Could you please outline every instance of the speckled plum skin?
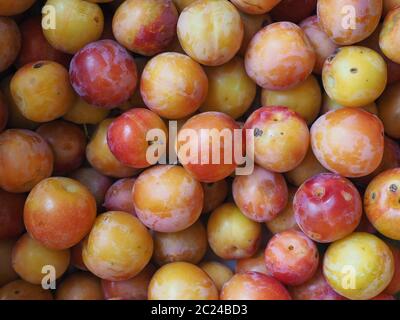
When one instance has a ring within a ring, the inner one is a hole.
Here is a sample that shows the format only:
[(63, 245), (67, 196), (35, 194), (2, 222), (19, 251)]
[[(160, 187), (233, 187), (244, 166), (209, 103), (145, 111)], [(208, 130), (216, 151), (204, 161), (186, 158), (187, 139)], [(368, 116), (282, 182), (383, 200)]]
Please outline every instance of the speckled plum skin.
[(178, 19), (178, 14), (176, 8), (171, 0), (129, 0), (124, 2), (117, 10), (113, 18), (112, 26), (114, 35), (118, 42), (128, 49), (136, 53), (147, 56), (152, 56), (165, 50), (172, 41), (176, 33), (176, 26)]
[(379, 165), (383, 157), (384, 141), (384, 131), (382, 122), (374, 115), (366, 111), (355, 108), (342, 108), (328, 113), (318, 118), (311, 128), (311, 143), (314, 154), (320, 163), (328, 170), (346, 177), (360, 177), (365, 176), (373, 172)]
[(220, 298), (222, 300), (293, 300), (285, 287), (277, 280), (270, 276), (256, 272), (247, 272), (245, 273), (240, 273), (235, 275), (223, 286)]
[[(382, 13), (382, 0), (319, 0), (317, 6), (317, 11), (319, 20), (322, 28), (334, 42), (340, 45), (350, 45), (356, 43), (365, 39), (374, 31), (378, 24)], [(346, 13), (349, 14), (349, 10), (343, 10), (347, 6), (351, 6), (355, 11), (355, 28), (343, 27), (344, 22), (344, 17), (346, 17)]]
[(280, 90), (292, 88), (306, 79), (312, 73), (316, 60), (316, 55), (312, 45), (301, 28), (290, 22), (276, 22), (265, 27), (256, 33), (249, 45), (245, 57), (245, 66), (247, 74), (262, 88), (273, 90)]
[(153, 230), (161, 232), (177, 232), (187, 228), (196, 222), (201, 213), (203, 205), (203, 190), (201, 184), (193, 178), (180, 166), (166, 165), (158, 165), (144, 171), (136, 180), (133, 193), (133, 201), (136, 213), (139, 218), (145, 225)]
[(396, 240), (400, 240), (400, 168), (394, 168), (386, 171), (380, 174), (372, 180), (367, 189), (364, 196), (364, 205), (365, 211), (369, 220), (378, 231), (387, 237)]
[(101, 107), (111, 109), (127, 101), (133, 94), (136, 87), (138, 78), (136, 65), (134, 60), (125, 49), (116, 42), (111, 40), (101, 40), (89, 44), (79, 51), (74, 57), (71, 62), (70, 69), (70, 77), (72, 85), (77, 93), (88, 103)]
[(299, 285), (311, 279), (316, 271), (319, 263), (319, 254), (315, 243), (306, 236), (303, 232), (295, 230), (287, 230), (273, 236), (269, 242), (265, 250), (265, 261), (267, 269), (270, 271), (272, 276), (283, 283), (289, 285)]
[(358, 191), (350, 181), (336, 174), (326, 173), (322, 173), (309, 179), (301, 185), (296, 194), (293, 202), (296, 221), (304, 233), (309, 237), (315, 241), (324, 243), (338, 240), (352, 233), (357, 227), (360, 222), (362, 211), (362, 202)]
[(251, 175), (237, 176), (235, 178), (232, 187), (232, 191), (235, 202), (243, 213), (249, 218), (258, 222), (263, 222), (270, 221), (278, 215), (286, 206), (288, 199), (288, 189), (284, 177), (280, 174), (271, 172), (256, 165), (252, 174)]

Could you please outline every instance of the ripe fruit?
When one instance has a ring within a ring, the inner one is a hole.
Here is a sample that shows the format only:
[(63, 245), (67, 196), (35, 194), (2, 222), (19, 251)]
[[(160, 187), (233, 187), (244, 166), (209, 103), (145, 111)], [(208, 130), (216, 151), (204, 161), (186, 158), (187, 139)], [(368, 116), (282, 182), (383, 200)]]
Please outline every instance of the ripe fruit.
[(218, 299), (218, 292), (214, 283), (204, 271), (195, 265), (185, 262), (175, 262), (166, 265), (157, 270), (157, 271), (152, 278), (148, 290), (148, 300), (214, 300)]
[(324, 256), (323, 269), (324, 275), (329, 284), (335, 291), (343, 296), (352, 300), (366, 300), (375, 297), (385, 289), (392, 279), (394, 271), (394, 265), (393, 256), (388, 246), (381, 240), (375, 236), (367, 233), (356, 232), (345, 238), (337, 241), (330, 245)]
[(271, 16), (274, 21), (288, 21), (292, 22), (297, 23), (309, 16), (315, 11), (317, 4), (317, 0), (282, 0), (278, 5), (273, 8), (270, 13)]
[[(181, 46), (187, 54), (199, 63), (210, 66), (215, 66), (224, 64), (233, 58), (240, 48), (243, 37), (243, 24), (237, 10), (229, 1), (225, 0), (218, 1), (212, 0), (201, 0), (190, 5), (180, 14), (177, 26), (177, 33)], [(213, 41), (210, 41), (210, 32), (212, 32)]]
[(236, 176), (233, 183), (232, 188), (233, 197), (236, 204), (244, 215), (245, 215), (250, 219), (259, 222), (271, 221), (273, 219), (285, 208), (288, 200), (288, 189), (284, 177), (280, 174), (271, 172), (262, 168), (257, 165), (251, 175)]
[(246, 73), (244, 66), (244, 62), (240, 57), (236, 57), (225, 64), (215, 67), (206, 67), (206, 71), (209, 82), (208, 94), (203, 104), (199, 110), (203, 112), (208, 111), (216, 111), (225, 113), (235, 119), (240, 118), (250, 107), (256, 95), (256, 85), (249, 77)]
[[(0, 288), (5, 285), (18, 278), (18, 275), (14, 270), (12, 266), (11, 255), (12, 257), (12, 249), (16, 241), (14, 240), (0, 240)], [(0, 291), (1, 293), (1, 288)], [(1, 296), (0, 299), (1, 301)]]
[[(21, 46), (21, 36), (20, 31), (15, 21), (10, 18), (4, 17), (0, 17), (0, 31), (1, 35), (0, 42), (0, 72), (4, 71), (10, 67), (16, 59), (20, 50)], [(1, 6), (0, 11), (1, 13)]]
[(309, 145), (309, 131), (306, 123), (297, 113), (285, 107), (263, 107), (258, 109), (249, 116), (244, 126), (248, 140), (254, 135), (254, 161), (260, 166), (268, 170), (276, 172), (287, 172), (297, 167), (302, 161), (306, 155)]
[(262, 14), (268, 12), (280, 2), (282, 0), (232, 0), (232, 1), (238, 9), (246, 13), (251, 14)]
[(67, 113), (74, 101), (75, 97), (73, 90), (70, 84), (67, 70), (61, 65), (55, 62), (49, 61), (40, 61), (27, 64), (18, 70), (13, 77), (10, 84), (10, 88), (12, 96), (18, 108), (24, 117), (35, 122), (47, 122), (60, 117)]
[(9, 116), (8, 104), (5, 97), (1, 91), (0, 92), (0, 133), (4, 130), (7, 124)]
[(53, 168), (53, 154), (47, 142), (38, 134), (29, 130), (17, 129), (9, 129), (0, 134), (0, 187), (6, 191), (18, 193), (30, 191), (37, 183), (51, 175)]
[(107, 117), (110, 111), (110, 110), (102, 108), (97, 107), (89, 104), (80, 97), (77, 97), (71, 108), (69, 110), (63, 117), (66, 120), (72, 122), (76, 124), (91, 124), (95, 125), (99, 123)]
[(299, 226), (306, 235), (315, 241), (323, 243), (332, 242), (340, 239), (352, 233), (357, 227), (360, 222), (362, 211), (362, 202), (358, 191), (350, 181), (336, 174), (326, 173), (322, 173), (309, 179), (300, 186), (294, 198), (293, 203), (296, 221)]
[(387, 237), (396, 240), (400, 240), (400, 168), (397, 168), (388, 170), (380, 174), (372, 180), (367, 189), (364, 196), (364, 205), (365, 211), (369, 220), (378, 231)]
[(140, 91), (146, 106), (163, 118), (172, 119), (181, 119), (194, 113), (206, 99), (208, 88), (208, 80), (204, 71), (200, 65), (189, 57), (183, 54), (170, 52), (161, 54), (150, 60), (146, 65), (142, 73)]
[(398, 19), (400, 15), (400, 8), (396, 7), (387, 14), (385, 18), (379, 38), (379, 45), (381, 49), (385, 56), (396, 63), (400, 63), (400, 52), (396, 45), (400, 39), (400, 31), (398, 23)]
[(81, 166), (85, 158), (86, 138), (82, 129), (76, 125), (63, 121), (58, 120), (44, 124), (39, 127), (36, 132), (46, 140), (52, 149), (54, 156), (54, 175), (63, 175), (71, 172)]
[(134, 60), (126, 50), (116, 42), (112, 40), (102, 40), (88, 44), (76, 53), (71, 62), (70, 69), (70, 77), (72, 85), (77, 93), (88, 103), (100, 107), (111, 109), (127, 101), (133, 94), (137, 84), (137, 68)]
[(344, 108), (333, 111), (321, 116), (313, 125), (311, 129), (311, 143), (313, 151), (317, 159), (326, 169), (339, 174), (345, 177), (360, 177), (368, 175), (378, 167), (382, 159), (384, 144), (384, 137), (383, 126), (380, 120), (374, 115), (366, 111), (355, 108)]
[(319, 255), (316, 245), (302, 232), (295, 230), (288, 230), (274, 235), (268, 244), (265, 250), (265, 261), (267, 269), (274, 278), (285, 284), (292, 285), (299, 285), (311, 279), (317, 269), (319, 261)]
[(101, 278), (106, 280), (115, 281), (126, 280), (135, 276), (140, 273), (150, 260), (153, 252), (153, 241), (151, 236), (147, 229), (139, 220), (128, 213), (117, 211), (111, 211), (102, 214), (97, 217), (93, 227), (83, 245), (83, 260), (86, 266), (92, 273)]
[(24, 220), (27, 230), (31, 236), (46, 247), (59, 250), (69, 248), (80, 242), (90, 230), (96, 216), (96, 204), (94, 198), (87, 188), (77, 181), (69, 178), (59, 177), (53, 177), (43, 180), (34, 187), (27, 198), (24, 209)]
[(0, 16), (13, 16), (21, 13), (27, 10), (33, 5), (36, 0), (17, 0), (19, 1), (11, 0), (2, 0), (0, 6)]
[(139, 218), (145, 225), (153, 230), (160, 232), (177, 232), (186, 229), (196, 222), (201, 213), (203, 204), (203, 190), (200, 183), (193, 178), (180, 166), (166, 165), (158, 165), (144, 171), (136, 180), (133, 192), (133, 200), (136, 213)]
[(100, 122), (90, 141), (87, 146), (86, 151), (86, 157), (91, 166), (97, 170), (101, 173), (105, 175), (117, 178), (128, 177), (133, 176), (137, 171), (136, 169), (128, 167), (119, 162), (111, 152), (107, 142), (107, 132), (109, 127), (114, 119), (109, 118)]
[(212, 211), (222, 204), (227, 196), (229, 187), (226, 179), (211, 183), (202, 183), (204, 194), (203, 208), (202, 213), (208, 213)]
[(236, 264), (235, 271), (236, 274), (250, 272), (255, 272), (270, 275), (270, 273), (267, 269), (265, 263), (264, 252), (263, 250), (259, 250), (256, 254), (249, 258), (240, 259), (236, 260)]
[(35, 285), (30, 283), (23, 280), (15, 280), (3, 286), (0, 290), (0, 300), (53, 300), (53, 296), (49, 290), (43, 289), (41, 285)]
[(381, 95), (385, 88), (387, 81), (387, 67), (383, 58), (376, 52), (368, 48), (359, 46), (348, 46), (340, 49), (333, 55), (328, 58), (324, 65), (322, 74), (323, 84), (326, 91), (330, 98), (347, 107), (362, 107), (373, 102)]
[(365, 39), (374, 31), (378, 24), (382, 13), (382, 0), (323, 0), (318, 1), (317, 10), (319, 20), (322, 28), (333, 41), (339, 45), (351, 45)]
[(389, 246), (393, 255), (394, 263), (394, 274), (392, 279), (388, 286), (386, 288), (384, 292), (387, 294), (394, 295), (400, 291), (400, 249), (397, 247), (391, 245)]
[(268, 14), (258, 15), (252, 15), (246, 14), (242, 12), (239, 12), (241, 17), (244, 29), (244, 34), (241, 47), (238, 54), (242, 57), (244, 57), (249, 44), (254, 35), (261, 29), (263, 25), (268, 24), (272, 22)]
[(118, 42), (128, 49), (136, 53), (147, 56), (151, 56), (161, 52), (166, 49), (173, 39), (176, 33), (176, 26), (178, 18), (178, 14), (176, 8), (171, 0), (129, 0), (122, 3), (114, 14), (112, 25), (114, 35)]
[(248, 273), (237, 274), (232, 277), (224, 286), (221, 293), (221, 300), (291, 300), (290, 294), (280, 282), (273, 278), (267, 275), (256, 272), (246, 272)]
[(105, 195), (104, 200), (103, 207), (110, 211), (122, 211), (130, 213), (135, 216), (136, 215), (132, 198), (133, 187), (135, 182), (135, 178), (124, 178), (117, 181), (109, 187)]
[(290, 22), (278, 22), (269, 25), (260, 30), (253, 38), (248, 47), (245, 58), (245, 65), (247, 73), (258, 85), (265, 89), (276, 90), (290, 89), (307, 79), (314, 67), (316, 60), (316, 55), (310, 42), (300, 27)]
[(33, 284), (41, 284), (45, 274), (42, 272), (44, 267), (49, 265), (53, 267), (57, 280), (67, 270), (70, 259), (70, 250), (54, 250), (45, 247), (37, 241), (33, 239), (27, 234), (22, 235), (13, 247), (12, 256), (12, 265), (14, 269), (22, 279)]
[(45, 37), (52, 47), (69, 54), (74, 54), (86, 45), (100, 38), (104, 27), (104, 15), (99, 5), (87, 1), (75, 0), (47, 0), (46, 6), (51, 6), (55, 12), (54, 22), (50, 18), (54, 16), (43, 14), (43, 21), (44, 25), (43, 30)]
[[(109, 127), (107, 133), (107, 140), (109, 148), (115, 157), (124, 165), (134, 168), (145, 168), (156, 163), (163, 155), (166, 150), (168, 135), (166, 126), (162, 119), (156, 114), (148, 109), (140, 108), (135, 108), (127, 111), (113, 121)], [(157, 147), (152, 153), (150, 147)]]
[[(237, 166), (237, 154), (241, 157), (243, 150), (243, 145), (242, 133), (239, 124), (226, 114), (218, 112), (205, 112), (194, 116), (186, 121), (178, 133), (177, 142), (178, 157), (180, 162), (189, 173), (199, 181), (209, 183), (221, 180), (233, 173)], [(220, 141), (219, 146), (216, 142)]]
[(208, 262), (204, 262), (199, 265), (207, 274), (212, 280), (214, 283), (218, 291), (221, 291), (222, 288), (227, 281), (232, 278), (233, 274), (233, 273), (228, 267), (221, 263), (214, 261), (206, 261)]
[(260, 224), (249, 219), (241, 212), (237, 206), (231, 203), (226, 203), (213, 211), (209, 218), (207, 228), (208, 241), (210, 246), (215, 254), (224, 259), (239, 259), (251, 257), (257, 250), (259, 246), (261, 238), (261, 226)]
[(400, 130), (397, 124), (400, 117), (400, 84), (396, 83), (387, 87), (382, 95), (379, 99), (377, 103), (379, 112), (379, 117), (382, 121), (385, 129), (385, 133), (391, 137), (396, 139), (400, 139)]
[(322, 98), (319, 84), (316, 78), (311, 74), (306, 80), (293, 88), (290, 89), (277, 91), (264, 89), (262, 90), (261, 103), (264, 106), (284, 106), (296, 112), (310, 125), (317, 117), (320, 111)]
[(76, 272), (66, 277), (57, 288), (55, 296), (55, 300), (103, 300), (103, 294), (100, 279), (87, 272)]
[(156, 263), (161, 266), (168, 263), (183, 261), (195, 264), (199, 263), (206, 253), (207, 247), (207, 236), (206, 231), (203, 225), (200, 221), (198, 221), (187, 229), (177, 232), (167, 233), (159, 232), (155, 232), (153, 236), (154, 240), (154, 251), (153, 258)]
[(21, 194), (11, 193), (0, 189), (0, 204), (1, 202), (0, 211), (0, 240), (7, 239), (11, 239), (19, 236), (24, 232), (25, 228), (23, 221), (23, 210), (26, 198), (25, 194)]

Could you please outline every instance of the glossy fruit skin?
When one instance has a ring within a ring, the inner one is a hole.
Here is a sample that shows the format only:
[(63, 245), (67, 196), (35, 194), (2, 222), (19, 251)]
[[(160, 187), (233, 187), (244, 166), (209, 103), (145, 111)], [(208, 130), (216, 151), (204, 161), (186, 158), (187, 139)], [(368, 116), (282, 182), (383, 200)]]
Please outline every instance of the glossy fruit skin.
[[(56, 26), (55, 28), (48, 27), (43, 29), (44, 35), (51, 46), (65, 53), (74, 54), (88, 44), (99, 39), (102, 34), (104, 26), (104, 16), (102, 10), (97, 4), (89, 3), (88, 1), (72, 0), (47, 0), (46, 5), (54, 7)], [(42, 18), (46, 19), (45, 14)]]
[(12, 265), (14, 269), (22, 279), (33, 284), (41, 284), (44, 275), (42, 272), (42, 268), (47, 265), (51, 265), (55, 268), (55, 273), (57, 280), (67, 270), (70, 260), (70, 250), (55, 250), (47, 248), (32, 238), (27, 233), (22, 236), (19, 239), (13, 247), (12, 256)]
[(379, 117), (382, 121), (385, 128), (385, 133), (391, 137), (396, 139), (400, 139), (400, 129), (396, 124), (400, 118), (400, 93), (399, 95), (400, 84), (396, 83), (387, 87), (382, 95), (377, 102), (378, 106)]
[[(146, 168), (153, 164), (148, 158), (148, 150), (150, 145), (156, 144), (166, 151), (166, 147), (168, 136), (167, 127), (161, 118), (155, 113), (147, 109), (141, 108), (135, 108), (127, 111), (113, 121), (107, 131), (107, 140), (109, 148), (115, 157), (124, 165), (134, 168)], [(155, 138), (151, 141), (147, 141), (147, 136), (151, 130), (157, 130), (165, 135), (163, 137)], [(164, 155), (161, 151), (156, 154), (153, 160), (157, 161)]]
[(6, 98), (0, 90), (0, 133), (4, 130), (8, 122), (9, 116), (8, 104)]
[[(149, 232), (146, 228), (139, 220), (128, 213), (117, 211), (112, 211), (101, 214), (97, 217), (93, 227), (83, 245), (83, 260), (88, 269), (94, 274), (99, 277), (106, 280), (115, 281), (126, 280), (139, 274), (148, 263), (153, 253), (153, 241)], [(105, 243), (103, 239), (108, 239)]]
[(400, 226), (400, 211), (399, 198), (400, 192), (399, 188), (400, 184), (400, 168), (395, 168), (386, 171), (380, 174), (372, 180), (368, 186), (364, 196), (364, 208), (369, 220), (378, 231), (387, 237), (396, 240), (400, 240), (400, 234), (399, 230)]
[(52, 61), (38, 61), (25, 65), (16, 72), (13, 77), (10, 84), (10, 88), (13, 99), (23, 116), (28, 119), (37, 122), (46, 122), (54, 120), (66, 114), (74, 101), (75, 95), (69, 81), (68, 71), (61, 65)]
[(239, 56), (244, 57), (249, 44), (254, 35), (261, 29), (264, 25), (273, 23), (268, 14), (256, 15), (252, 15), (241, 12), (239, 12), (241, 17), (244, 29), (244, 33), (241, 47), (238, 53)]
[(244, 215), (245, 215), (250, 219), (257, 222), (263, 222), (270, 221), (276, 217), (285, 207), (288, 201), (288, 189), (284, 177), (278, 173), (271, 172), (256, 165), (253, 172), (251, 175), (236, 176), (233, 183), (232, 188), (233, 197), (236, 204)]
[(132, 194), (134, 185), (136, 178), (125, 178), (116, 181), (109, 187), (105, 195), (104, 200), (103, 206), (109, 211), (122, 211), (130, 213), (135, 216), (136, 216), (134, 205), (132, 199)]
[(322, 29), (318, 19), (318, 15), (314, 15), (309, 17), (301, 22), (299, 25), (303, 30), (309, 39), (314, 48), (317, 57), (313, 72), (317, 74), (321, 74), (325, 60), (334, 53), (338, 49), (338, 45), (334, 43)]
[(239, 10), (248, 14), (252, 14), (256, 15), (263, 14), (268, 12), (280, 2), (282, 0), (252, 0), (248, 1), (244, 0), (232, 0), (232, 2)]
[[(16, 241), (14, 239), (10, 239), (8, 240), (0, 240), (0, 288), (5, 285), (14, 280), (18, 279), (18, 275), (14, 270), (12, 267), (12, 263), (11, 259), (12, 253), (12, 249)], [(1, 293), (1, 288), (0, 291)]]
[(127, 280), (123, 281), (110, 281), (102, 279), (101, 282), (102, 287), (104, 296), (106, 300), (147, 300), (148, 292), (148, 287), (151, 279), (156, 270), (152, 264), (148, 264), (139, 274)]
[(218, 300), (218, 291), (215, 285), (208, 275), (200, 268), (192, 264), (185, 262), (175, 262), (166, 265), (157, 270), (157, 271), (152, 278), (148, 290), (148, 300)]
[[(53, 154), (47, 142), (38, 134), (29, 130), (19, 129), (9, 129), (0, 134), (0, 187), (9, 192), (20, 193), (30, 191), (37, 183), (51, 175), (53, 168)], [(29, 162), (29, 166), (25, 165)]]
[(106, 192), (113, 183), (112, 179), (100, 173), (92, 168), (81, 167), (77, 170), (71, 173), (69, 177), (78, 181), (84, 185), (88, 189), (95, 199), (97, 208), (101, 208), (102, 204), (104, 201)]
[(322, 268), (318, 268), (318, 269), (312, 278), (306, 282), (301, 285), (297, 286), (293, 286), (289, 288), (289, 291), (294, 300), (347, 300), (347, 299), (335, 292), (330, 286), (323, 275)]
[(107, 132), (109, 127), (114, 119), (109, 118), (100, 122), (90, 141), (87, 146), (86, 151), (86, 157), (91, 166), (98, 171), (103, 174), (111, 177), (118, 178), (129, 177), (134, 175), (137, 173), (137, 169), (131, 168), (124, 165), (119, 161), (115, 157), (110, 150), (107, 141)]
[[(368, 37), (374, 31), (378, 24), (382, 13), (382, 0), (368, 0), (364, 1), (354, 0), (321, 0), (323, 1), (318, 1), (317, 8), (318, 17), (322, 28), (333, 41), (339, 45), (351, 45), (361, 41)], [(354, 18), (355, 29), (348, 20)], [(355, 16), (352, 16), (353, 11), (345, 6), (350, 6), (353, 8)]]
[[(115, 13), (113, 19), (112, 25), (113, 29), (113, 33), (118, 42), (128, 49), (136, 53), (147, 56), (152, 56), (165, 50), (176, 34), (176, 26), (178, 19), (178, 14), (176, 8), (171, 0), (129, 0), (122, 3)], [(132, 19), (132, 17), (141, 17), (141, 19)]]
[(400, 290), (400, 252), (399, 248), (392, 245), (389, 246), (393, 255), (394, 263), (394, 273), (393, 277), (391, 281), (384, 291), (384, 293), (391, 295), (393, 295), (397, 294)]
[[(382, 159), (383, 154), (384, 142), (383, 124), (376, 116), (366, 111), (354, 108), (343, 108), (326, 114), (317, 119), (314, 123), (311, 129), (311, 143), (314, 154), (320, 163), (328, 170), (346, 177), (360, 177), (368, 175), (378, 167)], [(343, 145), (343, 141), (348, 142)]]
[(136, 213), (140, 220), (148, 227), (153, 230), (160, 232), (176, 232), (181, 231), (189, 227), (197, 221), (201, 213), (203, 204), (203, 190), (200, 183), (192, 177), (181, 166), (167, 165), (159, 165), (148, 169), (139, 175), (135, 183), (133, 194), (133, 201)]
[(244, 62), (242, 58), (236, 57), (221, 66), (213, 67), (206, 67), (206, 71), (209, 83), (208, 94), (203, 104), (199, 110), (203, 112), (210, 111), (216, 111), (225, 113), (235, 119), (240, 118), (250, 107), (256, 95), (256, 85), (249, 77), (246, 73), (244, 66)]
[(76, 53), (71, 62), (70, 69), (70, 77), (72, 85), (77, 93), (88, 103), (100, 107), (111, 109), (127, 101), (134, 92), (137, 84), (137, 68), (134, 60), (126, 50), (116, 42), (112, 40), (102, 40), (88, 44)]
[(19, 68), (29, 63), (45, 60), (55, 61), (68, 68), (71, 57), (67, 54), (60, 51), (52, 47), (48, 42), (44, 36), (42, 26), (41, 27), (42, 19), (40, 16), (33, 16), (23, 21), (19, 26), (21, 34), (21, 40), (22, 46), (15, 64)]
[(325, 62), (322, 73), (323, 86), (330, 98), (347, 107), (362, 107), (373, 102), (380, 96), (386, 87), (387, 79), (387, 67), (383, 58), (376, 52), (368, 48), (360, 46), (349, 46), (338, 49), (335, 54), (329, 57)]
[(327, 171), (319, 162), (316, 158), (312, 150), (311, 146), (310, 146), (305, 157), (301, 163), (297, 167), (290, 171), (285, 173), (285, 177), (289, 183), (293, 185), (298, 187), (302, 184), (308, 179), (318, 174), (323, 173)]
[(43, 289), (41, 285), (35, 285), (30, 283), (23, 280), (15, 280), (3, 286), (0, 290), (0, 300), (53, 300), (53, 297), (50, 291)]
[(233, 272), (228, 267), (221, 263), (214, 261), (206, 261), (208, 262), (204, 262), (199, 265), (207, 274), (213, 281), (215, 285), (219, 292), (220, 292), (224, 284), (232, 278), (233, 274)]
[(251, 41), (248, 47), (245, 58), (245, 65), (247, 74), (260, 86), (265, 89), (276, 90), (290, 89), (302, 82), (310, 75), (314, 67), (316, 60), (316, 55), (313, 47), (301, 28), (294, 24), (289, 22), (278, 22), (269, 25), (258, 31)]
[(220, 295), (221, 300), (292, 300), (290, 294), (282, 284), (274, 278), (264, 274), (256, 272), (248, 272), (234, 275), (224, 286)]
[(101, 284), (100, 279), (87, 272), (76, 272), (66, 277), (58, 286), (55, 295), (55, 300), (104, 300)]
[(207, 76), (203, 69), (199, 64), (189, 57), (183, 54), (172, 52), (158, 54), (146, 64), (141, 77), (140, 92), (144, 102), (148, 108), (162, 117), (168, 119), (181, 119), (194, 113), (206, 99), (208, 88), (208, 81)]
[[(185, 52), (196, 61), (204, 65), (211, 66), (216, 66), (224, 64), (234, 57), (240, 48), (243, 37), (243, 25), (239, 13), (231, 2), (224, 0), (220, 1), (210, 0), (202, 0), (193, 3), (184, 9), (179, 17), (177, 27), (177, 34), (181, 45)], [(213, 41), (209, 41), (211, 29), (213, 33)]]
[(251, 220), (244, 215), (235, 204), (230, 203), (226, 203), (213, 211), (209, 218), (207, 226), (207, 233), (209, 245), (215, 254), (223, 259), (238, 259), (249, 258), (255, 254), (260, 244), (261, 236), (261, 225), (258, 223)]
[[(194, 116), (187, 120), (178, 133), (177, 142), (178, 158), (188, 172), (199, 181), (209, 183), (221, 180), (233, 173), (237, 166), (235, 162), (235, 150), (244, 150), (243, 145), (243, 139), (239, 139), (235, 134), (240, 128), (239, 124), (226, 114), (218, 112), (205, 112)], [(219, 150), (219, 163), (213, 163), (217, 154), (213, 154), (213, 149), (210, 145), (214, 139), (225, 135), (223, 134), (229, 131), (232, 138), (222, 139)], [(224, 148), (225, 143), (232, 151), (232, 155), (228, 155), (225, 159)], [(202, 163), (201, 159), (207, 156), (208, 149), (208, 163)], [(201, 130), (210, 130), (205, 134), (201, 134)], [(190, 149), (190, 153), (186, 154), (188, 149)]]
[(0, 49), (1, 47), (0, 56), (0, 72), (4, 71), (13, 64), (17, 57), (21, 47), (21, 34), (19, 29), (15, 21), (10, 18), (4, 17), (0, 17), (0, 31), (2, 35), (0, 42)]
[[(339, 110), (337, 109), (347, 108), (341, 104), (340, 104), (329, 97), (325, 91), (323, 94), (323, 99), (321, 111), (321, 115), (328, 113), (330, 111)], [(377, 106), (375, 102), (366, 105), (358, 108), (367, 111), (378, 116), (378, 110)]]
[(53, 175), (64, 175), (80, 167), (83, 162), (85, 157), (86, 141), (85, 134), (81, 128), (73, 124), (63, 121), (58, 120), (41, 125), (36, 132), (46, 140), (52, 149), (54, 156), (54, 168)]
[(262, 106), (284, 106), (296, 112), (310, 125), (318, 116), (321, 106), (322, 98), (321, 89), (317, 80), (312, 74), (307, 79), (295, 87), (290, 89), (277, 91), (264, 89), (262, 90), (261, 101)]
[(249, 258), (239, 259), (236, 262), (235, 273), (237, 274), (250, 272), (254, 272), (261, 273), (266, 275), (270, 275), (270, 273), (267, 269), (265, 263), (264, 254), (264, 250), (259, 250), (256, 254)]
[(295, 230), (288, 230), (274, 235), (268, 244), (265, 250), (265, 261), (267, 269), (270, 271), (272, 276), (283, 283), (290, 285), (299, 285), (311, 279), (315, 273), (317, 269), (319, 261), (319, 255), (316, 245), (302, 232)]
[(315, 10), (317, 4), (317, 0), (282, 0), (270, 13), (273, 20), (276, 21), (288, 21), (292, 22), (297, 23), (310, 16)]
[(160, 266), (173, 262), (185, 261), (190, 263), (197, 264), (201, 261), (205, 254), (207, 249), (207, 238), (206, 229), (200, 221), (198, 221), (186, 229), (178, 232), (168, 233), (156, 232), (153, 234), (154, 244), (154, 249), (153, 260)]
[(211, 183), (202, 183), (204, 194), (203, 208), (202, 213), (208, 213), (214, 210), (223, 203), (226, 198), (228, 194), (229, 188), (228, 183), (226, 179)]
[(19, 236), (24, 232), (25, 228), (23, 221), (23, 211), (26, 198), (25, 194), (21, 194), (11, 193), (0, 189), (0, 204), (1, 202), (0, 211), (0, 240), (11, 239)]
[(253, 129), (253, 132), (246, 130), (246, 135), (254, 135), (254, 161), (260, 166), (268, 170), (281, 173), (289, 171), (297, 167), (302, 161), (306, 155), (309, 145), (310, 135), (306, 122), (295, 112), (285, 107), (276, 106), (264, 107), (258, 109), (249, 116), (244, 126), (244, 129)]
[(336, 174), (328, 173), (322, 173), (309, 179), (300, 186), (294, 198), (293, 203), (296, 221), (304, 233), (314, 241), (322, 243), (329, 243), (343, 238), (352, 233), (357, 227), (360, 222), (362, 214), (362, 201), (359, 192), (350, 181)]
[(293, 203), (293, 199), (297, 190), (298, 189), (289, 186), (288, 195), (288, 199), (286, 207), (278, 213), (278, 214), (273, 220), (266, 222), (266, 227), (267, 225), (268, 230), (275, 234), (291, 229), (300, 230), (295, 218), (294, 213)]
[(13, 16), (21, 13), (27, 10), (34, 4), (36, 0), (22, 0), (18, 1), (12, 0), (5, 0), (1, 2), (0, 7), (0, 15), (3, 16)]
[(99, 123), (107, 117), (110, 111), (110, 110), (102, 108), (89, 104), (80, 97), (77, 97), (71, 108), (69, 110), (62, 118), (66, 120), (72, 122), (76, 124), (91, 124), (95, 125)]
[(375, 236), (368, 233), (356, 232), (347, 237), (331, 244), (325, 254), (323, 264), (323, 273), (330, 286), (339, 294), (351, 300), (366, 300), (375, 297), (385, 289), (392, 279), (394, 271), (394, 265), (393, 256), (388, 246), (381, 240)]
[(383, 23), (382, 29), (380, 33), (379, 40), (379, 45), (381, 49), (385, 56), (396, 63), (400, 63), (400, 52), (393, 43), (399, 41), (400, 37), (400, 30), (397, 22), (400, 15), (400, 8), (396, 7), (387, 14)]
[(95, 199), (86, 187), (77, 181), (69, 178), (59, 177), (53, 177), (43, 180), (36, 185), (29, 194), (24, 207), (24, 222), (27, 229), (31, 236), (45, 246), (52, 249), (60, 250), (69, 248), (77, 244), (90, 231), (96, 216), (96, 206)]

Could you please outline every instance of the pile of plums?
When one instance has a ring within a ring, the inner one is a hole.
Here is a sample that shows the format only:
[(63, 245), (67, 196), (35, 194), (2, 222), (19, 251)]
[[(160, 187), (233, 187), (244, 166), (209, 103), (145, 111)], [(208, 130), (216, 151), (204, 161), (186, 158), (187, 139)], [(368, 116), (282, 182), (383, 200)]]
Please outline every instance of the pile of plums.
[[(5, 0), (0, 2), (0, 299), (119, 300), (165, 299), (322, 300), (395, 300), (400, 288), (400, 0)], [(250, 170), (236, 156), (249, 160)], [(217, 154), (219, 161), (203, 161)]]

